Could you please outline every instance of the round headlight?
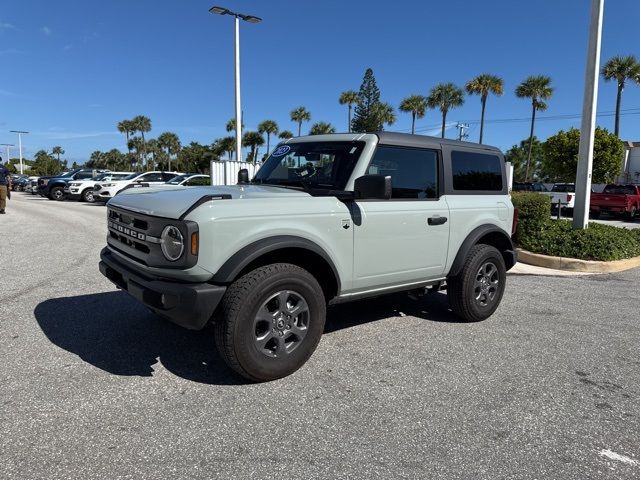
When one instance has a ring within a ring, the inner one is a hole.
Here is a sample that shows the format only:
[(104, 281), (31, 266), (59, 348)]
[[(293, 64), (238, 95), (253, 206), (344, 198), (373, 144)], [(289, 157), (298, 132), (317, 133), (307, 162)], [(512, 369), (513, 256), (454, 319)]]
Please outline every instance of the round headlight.
[(171, 261), (176, 261), (181, 257), (184, 250), (184, 238), (180, 231), (177, 227), (171, 225), (165, 227), (161, 235), (161, 250), (166, 258)]

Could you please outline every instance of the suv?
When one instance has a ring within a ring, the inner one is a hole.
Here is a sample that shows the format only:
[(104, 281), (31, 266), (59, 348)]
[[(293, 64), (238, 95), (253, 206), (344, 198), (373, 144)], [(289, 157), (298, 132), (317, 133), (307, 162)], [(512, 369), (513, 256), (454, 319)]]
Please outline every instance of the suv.
[(94, 187), (97, 182), (103, 182), (111, 180), (121, 180), (131, 175), (131, 172), (105, 172), (91, 179), (80, 180), (68, 182), (67, 186), (64, 190), (70, 200), (78, 200), (90, 203), (94, 203), (96, 200), (94, 197)]
[(105, 172), (105, 170), (85, 169), (78, 169), (72, 171), (60, 174), (56, 176), (46, 176), (38, 178), (38, 192), (41, 196), (49, 198), (51, 200), (66, 200), (67, 196), (64, 189), (68, 189), (68, 182), (75, 180), (85, 180), (93, 178), (98, 174)]
[(277, 147), (249, 183), (247, 171), (240, 171), (238, 185), (167, 190), (141, 189), (127, 190), (109, 202), (107, 246), (101, 251), (100, 273), (159, 315), (189, 329), (200, 329), (213, 319), (216, 344), (221, 356), (232, 369), (251, 381), (273, 380), (292, 373), (306, 362), (318, 344), (324, 328), (326, 306), (401, 291), (418, 294), (447, 288), (451, 310), (467, 321), (481, 321), (496, 311), (505, 290), (506, 273), (517, 261), (511, 238), (515, 214), (508, 192), (503, 153), (488, 146), (415, 135), (382, 132), (363, 134), (335, 134), (293, 138)]
[(94, 192), (93, 197), (95, 201), (107, 201), (122, 191), (134, 188), (164, 183), (181, 174), (177, 172), (152, 171), (148, 172), (142, 172), (132, 173), (128, 176), (116, 181), (99, 182), (94, 185)]

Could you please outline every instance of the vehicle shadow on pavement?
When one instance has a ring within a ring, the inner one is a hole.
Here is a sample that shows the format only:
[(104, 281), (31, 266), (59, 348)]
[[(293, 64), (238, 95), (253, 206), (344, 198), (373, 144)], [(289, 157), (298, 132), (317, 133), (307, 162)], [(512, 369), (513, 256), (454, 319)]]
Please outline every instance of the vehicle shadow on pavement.
[(218, 355), (215, 347), (212, 328), (208, 327), (201, 331), (189, 331), (160, 318), (149, 311), (124, 292), (106, 292), (96, 294), (50, 299), (37, 305), (34, 312), (37, 322), (50, 341), (61, 348), (79, 356), (83, 360), (111, 374), (127, 376), (152, 376), (155, 364), (159, 362), (168, 370), (178, 376), (196, 382), (208, 384), (231, 385), (247, 383), (227, 367)]

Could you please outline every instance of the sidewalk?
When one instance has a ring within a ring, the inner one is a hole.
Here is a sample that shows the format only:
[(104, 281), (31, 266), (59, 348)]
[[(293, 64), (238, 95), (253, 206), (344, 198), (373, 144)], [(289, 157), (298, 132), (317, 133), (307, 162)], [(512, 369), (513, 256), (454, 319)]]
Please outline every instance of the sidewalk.
[(521, 275), (530, 275), (553, 276), (574, 276), (595, 275), (599, 273), (579, 272), (552, 269), (530, 265), (518, 262), (512, 269), (508, 271), (508, 274)]

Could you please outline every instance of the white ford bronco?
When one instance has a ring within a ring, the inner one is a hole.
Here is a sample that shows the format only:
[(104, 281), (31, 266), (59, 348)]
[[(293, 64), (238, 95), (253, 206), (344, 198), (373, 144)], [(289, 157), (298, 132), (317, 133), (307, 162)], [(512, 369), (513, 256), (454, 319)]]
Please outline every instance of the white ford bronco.
[(266, 381), (286, 376), (301, 367), (316, 349), (324, 329), (327, 305), (401, 291), (422, 292), (446, 288), (451, 310), (465, 321), (482, 321), (497, 309), (505, 290), (506, 273), (517, 261), (511, 238), (515, 214), (508, 192), (503, 154), (494, 147), (415, 135), (382, 132), (363, 134), (335, 134), (293, 138), (277, 146), (250, 182), (246, 171), (240, 171), (238, 185), (164, 189), (129, 189), (108, 202), (108, 243), (101, 253), (100, 271), (119, 288), (126, 291), (154, 312), (186, 328), (200, 329), (212, 320), (218, 352), (232, 369), (251, 381)]

